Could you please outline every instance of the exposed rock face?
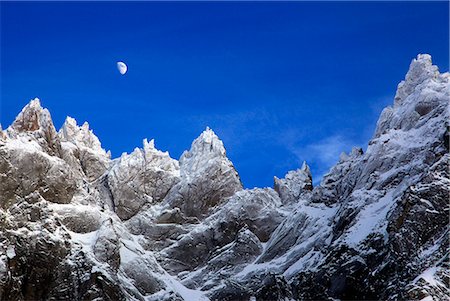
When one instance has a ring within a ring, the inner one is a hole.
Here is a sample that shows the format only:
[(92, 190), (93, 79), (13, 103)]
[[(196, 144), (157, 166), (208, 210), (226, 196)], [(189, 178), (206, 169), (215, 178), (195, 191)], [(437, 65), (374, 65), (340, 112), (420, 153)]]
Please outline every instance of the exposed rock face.
[(293, 171), (289, 171), (283, 179), (279, 179), (276, 177), (274, 177), (274, 187), (275, 191), (279, 194), (281, 199), (283, 203), (288, 203), (297, 201), (304, 194), (313, 189), (311, 172), (308, 165), (304, 162), (301, 168), (297, 170)]
[(46, 201), (42, 199), (35, 199), (30, 203), (24, 200), (13, 205), (6, 212), (1, 210), (2, 225), (1, 238), (2, 282), (0, 294), (3, 300), (42, 300), (48, 298), (49, 291), (58, 280), (53, 273), (60, 268), (60, 263), (64, 261), (70, 251), (70, 236), (47, 209)]
[[(265, 242), (269, 239), (270, 235), (282, 220), (285, 213), (280, 210), (281, 202), (276, 193), (271, 189), (256, 189), (241, 191), (237, 193), (225, 204), (201, 223), (193, 227), (191, 231), (181, 237), (172, 245), (161, 252), (163, 267), (170, 272), (176, 273), (185, 272), (182, 282), (192, 286), (192, 282), (198, 285), (208, 282), (209, 286), (213, 282), (219, 284), (221, 279), (225, 279), (235, 271), (242, 269), (238, 264), (229, 266), (229, 262), (234, 261), (241, 263), (248, 263), (261, 253), (261, 242)], [(242, 248), (242, 240), (247, 241), (254, 246), (248, 246), (246, 257), (242, 257), (239, 253), (231, 252), (230, 248)], [(203, 273), (199, 275), (194, 271), (198, 269), (204, 269)], [(223, 275), (217, 274), (219, 269)]]
[(60, 131), (56, 132), (48, 110), (42, 108), (38, 99), (31, 101), (6, 131), (0, 130), (0, 300), (295, 300), (400, 300), (445, 300), (450, 298), (448, 244), (448, 198), (450, 191), (448, 131), (450, 88), (450, 74), (438, 72), (429, 55), (419, 55), (412, 63), (404, 81), (399, 84), (393, 106), (383, 110), (374, 135), (365, 152), (358, 148), (342, 155), (317, 187), (312, 188), (312, 177), (306, 162), (300, 169), (288, 172), (283, 179), (274, 178), (274, 188), (244, 190), (234, 166), (227, 157), (222, 141), (208, 127), (178, 161), (155, 148), (153, 140), (115, 160), (105, 151), (87, 123), (80, 126), (69, 116)]
[(0, 169), (2, 182), (0, 180), (0, 198), (1, 204), (7, 206), (12, 203), (31, 194), (36, 192), (43, 196), (48, 201), (59, 203), (69, 203), (74, 194), (81, 179), (77, 179), (75, 173), (65, 161), (58, 157), (49, 155), (47, 147), (43, 147), (34, 140), (28, 139), (21, 135), (10, 141), (0, 142)]
[(143, 140), (143, 149), (136, 148), (132, 154), (123, 154), (117, 162), (111, 169), (107, 177), (117, 214), (121, 219), (125, 220), (130, 218), (135, 215), (144, 204), (148, 203), (150, 204), (159, 202), (166, 196), (168, 192), (180, 179), (179, 165), (177, 161), (171, 158), (167, 152), (162, 152), (154, 148), (154, 140), (149, 141)]
[(77, 125), (76, 120), (70, 117), (67, 117), (63, 126), (58, 134), (60, 139), (63, 150), (63, 159), (70, 164), (73, 169), (80, 171), (84, 174), (89, 181), (93, 181), (99, 178), (106, 170), (109, 166), (110, 162), (110, 154), (108, 153), (102, 148), (99, 140), (89, 128), (89, 124), (86, 122), (80, 127)]
[(23, 108), (13, 123), (7, 130), (9, 136), (14, 137), (26, 136), (28, 138), (33, 140), (39, 144), (43, 149), (46, 152), (50, 155), (61, 156), (61, 147), (59, 139), (57, 137), (57, 133), (53, 124), (49, 111), (41, 107), (39, 98), (36, 98)]
[(192, 144), (190, 151), (184, 152), (180, 159), (180, 163), (181, 181), (171, 190), (166, 198), (166, 202), (172, 207), (178, 207), (186, 215), (201, 218), (213, 207), (243, 188), (239, 177), (233, 165), (226, 156), (226, 152), (222, 142), (211, 129), (207, 128)]

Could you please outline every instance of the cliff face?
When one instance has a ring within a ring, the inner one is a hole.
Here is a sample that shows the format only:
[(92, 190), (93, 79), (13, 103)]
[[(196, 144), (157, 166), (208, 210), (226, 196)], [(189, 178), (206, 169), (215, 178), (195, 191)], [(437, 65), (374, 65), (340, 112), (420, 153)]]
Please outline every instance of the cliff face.
[(87, 123), (80, 126), (69, 116), (59, 132), (55, 130), (48, 110), (42, 108), (38, 99), (32, 100), (22, 111), (10, 127), (0, 131), (0, 300), (229, 300), (263, 300), (392, 299), (443, 300), (450, 297), (448, 255), (448, 199), (450, 191), (448, 128), (450, 89), (450, 74), (438, 72), (429, 55), (419, 55), (412, 63), (404, 81), (399, 84), (393, 106), (383, 109), (374, 135), (365, 153), (356, 147), (350, 154), (343, 154), (318, 186), (313, 188), (311, 174), (306, 163), (299, 170), (287, 172), (285, 179), (274, 179), (274, 188), (244, 190), (233, 164), (227, 157), (222, 141), (208, 127), (192, 144), (191, 149), (176, 160), (155, 148), (154, 141), (144, 140), (143, 147), (112, 161)]

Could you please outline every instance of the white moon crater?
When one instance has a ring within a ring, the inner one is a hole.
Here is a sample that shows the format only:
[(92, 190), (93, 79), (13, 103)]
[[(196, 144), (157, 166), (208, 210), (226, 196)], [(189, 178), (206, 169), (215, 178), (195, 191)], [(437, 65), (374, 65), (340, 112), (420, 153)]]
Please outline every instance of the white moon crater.
[(123, 62), (117, 62), (117, 67), (120, 73), (120, 74), (124, 75), (127, 71), (127, 65)]

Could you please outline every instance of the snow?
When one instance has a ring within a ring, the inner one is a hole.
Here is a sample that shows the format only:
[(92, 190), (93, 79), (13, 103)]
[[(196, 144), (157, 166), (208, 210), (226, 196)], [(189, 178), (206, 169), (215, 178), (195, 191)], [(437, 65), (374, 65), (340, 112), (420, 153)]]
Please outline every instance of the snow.
[(318, 252), (311, 249), (307, 254), (302, 257), (289, 267), (283, 274), (285, 276), (289, 279), (290, 278), (294, 276), (299, 272), (305, 270), (309, 270), (312, 268), (313, 264), (317, 262), (321, 259), (322, 259), (322, 255)]
[(35, 141), (26, 136), (21, 135), (14, 139), (10, 139), (6, 145), (8, 148), (13, 149), (19, 149), (26, 152), (42, 152), (42, 147)]
[(81, 245), (84, 252), (92, 252), (92, 249), (94, 245), (98, 238), (98, 231), (94, 231), (87, 233), (77, 233), (72, 231), (68, 231), (72, 238), (72, 241)]
[(422, 198), (420, 200), (421, 202), (426, 204), (428, 206), (432, 208), (434, 208), (434, 207), (430, 201), (429, 203), (429, 201)]
[(5, 278), (8, 271), (8, 265), (6, 256), (2, 255), (1, 257), (0, 255), (0, 276)]
[(60, 138), (61, 142), (69, 142), (81, 149), (88, 149), (99, 157), (108, 158), (107, 152), (101, 147), (101, 143), (90, 128), (88, 123), (84, 122), (82, 126), (78, 126), (77, 122), (74, 118), (67, 116), (65, 121), (58, 133)]
[(52, 156), (45, 152), (36, 140), (30, 138), (25, 135), (20, 134), (15, 138), (9, 139), (5, 145), (8, 149), (15, 152), (17, 156), (23, 156), (23, 153), (38, 153), (45, 158), (54, 165), (66, 164), (62, 159), (55, 156)]
[(120, 258), (121, 264), (126, 264), (136, 259), (141, 257), (145, 252), (145, 251), (137, 242), (133, 240), (121, 239)]
[[(411, 282), (417, 287), (424, 287), (433, 297), (433, 291), (440, 292), (444, 292), (449, 293), (448, 284), (445, 282), (446, 276), (445, 277), (446, 268), (442, 266), (436, 266), (440, 263), (436, 263), (435, 265), (426, 269)], [(420, 280), (425, 281), (427, 285), (419, 284), (419, 283)], [(438, 273), (444, 273), (443, 277), (438, 276)], [(439, 298), (437, 294), (436, 297)]]
[(185, 301), (207, 301), (210, 299), (206, 297), (204, 292), (197, 290), (190, 289), (186, 287), (178, 280), (174, 277), (167, 273), (165, 273), (162, 277), (162, 278), (167, 285), (175, 292), (179, 294)]
[(381, 227), (385, 226), (387, 214), (395, 203), (393, 196), (393, 190), (391, 190), (384, 195), (384, 196), (374, 203), (364, 207), (359, 213), (356, 219), (358, 221), (346, 231), (345, 237), (345, 241), (349, 246), (356, 247), (373, 232), (379, 232), (384, 234)]
[(415, 278), (413, 282), (417, 282), (420, 279), (422, 279), (426, 281), (430, 284), (434, 286), (440, 285), (441, 283), (441, 282), (435, 279), (435, 275), (438, 270), (438, 268), (436, 267), (432, 267), (427, 269), (418, 276)]
[(9, 245), (11, 246), (8, 246), (6, 253), (7, 257), (10, 259), (14, 258), (16, 256), (15, 249), (13, 245)]
[(419, 258), (421, 259), (425, 259), (435, 253), (439, 248), (442, 243), (443, 240), (447, 237), (448, 233), (448, 231), (445, 231), (442, 235), (442, 236), (433, 241), (431, 245), (424, 247), (418, 255)]

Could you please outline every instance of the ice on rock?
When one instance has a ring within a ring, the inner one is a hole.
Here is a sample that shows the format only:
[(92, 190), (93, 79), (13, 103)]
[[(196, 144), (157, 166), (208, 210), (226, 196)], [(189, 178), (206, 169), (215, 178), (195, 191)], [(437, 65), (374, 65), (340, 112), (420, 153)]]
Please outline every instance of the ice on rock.
[[(295, 211), (286, 218), (272, 235), (258, 259), (235, 280), (251, 289), (266, 270), (284, 275), (290, 282), (298, 299), (316, 299), (341, 298), (350, 293), (352, 298), (387, 299), (401, 295), (403, 299), (411, 298), (410, 292), (396, 288), (405, 287), (408, 279), (413, 279), (422, 268), (414, 261), (417, 255), (417, 246), (445, 231), (445, 222), (439, 210), (431, 210), (423, 205), (422, 199), (433, 199), (433, 208), (446, 208), (444, 195), (449, 193), (446, 184), (449, 178), (444, 166), (449, 167), (444, 155), (447, 151), (444, 140), (446, 131), (445, 120), (449, 119), (448, 112), (449, 88), (448, 74), (439, 74), (428, 55), (420, 55), (413, 62), (404, 83), (400, 85), (395, 105), (384, 110), (380, 117), (374, 137), (365, 153), (355, 147), (350, 154), (343, 154), (338, 162), (323, 179), (321, 185), (315, 187), (310, 197), (299, 203)], [(386, 292), (386, 287), (369, 285), (364, 283), (374, 283), (381, 280), (396, 283)], [(425, 183), (413, 193), (408, 190), (416, 183)], [(402, 270), (410, 262), (413, 270)], [(319, 283), (330, 283), (328, 290)], [(355, 275), (361, 279), (355, 282)], [(439, 262), (437, 258), (429, 262)], [(379, 294), (382, 287), (385, 293)], [(398, 277), (401, 269), (402, 276)]]
[(36, 131), (40, 129), (48, 120), (47, 116), (49, 115), (48, 110), (42, 108), (39, 99), (35, 98), (28, 103), (22, 110), (17, 117), (11, 126), (11, 130), (15, 129), (14, 130), (18, 132), (27, 132)]
[[(183, 278), (183, 283), (189, 286), (195, 284), (209, 288), (215, 285), (219, 285), (221, 281), (242, 270), (244, 266), (252, 261), (262, 252), (262, 242), (267, 242), (271, 234), (282, 221), (286, 213), (281, 208), (281, 200), (274, 190), (268, 188), (239, 191), (200, 224), (194, 226), (190, 232), (181, 235), (175, 243), (160, 252), (163, 267), (171, 273), (176, 274), (183, 272), (188, 273)], [(228, 263), (235, 262), (234, 266)]]

